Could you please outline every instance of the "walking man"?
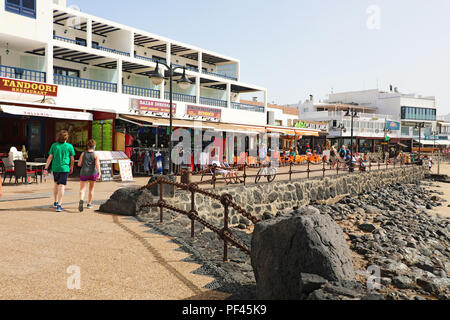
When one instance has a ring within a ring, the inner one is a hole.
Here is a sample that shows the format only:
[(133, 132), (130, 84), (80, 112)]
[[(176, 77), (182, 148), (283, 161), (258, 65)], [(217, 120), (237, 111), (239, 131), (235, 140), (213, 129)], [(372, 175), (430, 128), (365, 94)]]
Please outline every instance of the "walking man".
[(54, 187), (54, 206), (57, 212), (63, 212), (62, 202), (69, 175), (73, 173), (75, 152), (73, 146), (67, 142), (69, 138), (69, 133), (65, 129), (59, 133), (58, 141), (53, 144), (49, 152), (49, 157), (45, 169), (45, 175), (48, 175), (48, 169), (51, 163), (55, 182)]

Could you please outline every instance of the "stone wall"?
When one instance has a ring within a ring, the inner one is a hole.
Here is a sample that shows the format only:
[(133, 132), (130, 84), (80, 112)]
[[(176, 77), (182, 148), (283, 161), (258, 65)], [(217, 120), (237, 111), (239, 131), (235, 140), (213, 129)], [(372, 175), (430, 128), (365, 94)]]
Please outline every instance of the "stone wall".
[[(312, 201), (326, 200), (342, 195), (356, 196), (365, 191), (369, 191), (385, 187), (396, 183), (413, 184), (425, 178), (426, 168), (415, 166), (409, 166), (400, 168), (362, 173), (358, 173), (322, 178), (318, 178), (279, 182), (268, 183), (248, 186), (232, 186), (216, 189), (217, 194), (229, 194), (233, 197), (234, 201), (253, 215), (262, 220), (275, 217), (280, 212), (307, 205)], [(224, 208), (219, 201), (197, 194), (195, 201), (200, 216), (216, 225), (223, 225)], [(174, 199), (166, 199), (170, 204), (178, 208), (189, 211), (191, 207), (190, 193), (182, 191), (176, 191)], [(249, 225), (249, 221), (234, 211), (230, 209), (231, 224), (235, 226), (241, 224)]]

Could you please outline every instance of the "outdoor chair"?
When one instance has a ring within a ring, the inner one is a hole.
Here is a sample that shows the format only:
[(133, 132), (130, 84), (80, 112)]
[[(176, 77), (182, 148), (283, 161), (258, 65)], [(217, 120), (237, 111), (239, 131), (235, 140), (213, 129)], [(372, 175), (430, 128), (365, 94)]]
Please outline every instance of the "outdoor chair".
[(27, 168), (26, 161), (20, 160), (16, 160), (15, 162), (14, 160), (15, 174), (15, 183), (17, 184), (20, 178), (21, 180), (22, 178), (22, 183), (24, 183), (24, 179), (27, 179), (25, 180), (27, 184), (30, 183), (30, 177), (34, 178), (34, 179), (37, 184), (37, 176), (36, 171), (31, 171), (27, 170)]
[(1, 159), (4, 167), (3, 174), (3, 182), (5, 182), (8, 177), (10, 178), (9, 183), (11, 183), (12, 178), (15, 174), (14, 166), (10, 163), (9, 158), (3, 158)]

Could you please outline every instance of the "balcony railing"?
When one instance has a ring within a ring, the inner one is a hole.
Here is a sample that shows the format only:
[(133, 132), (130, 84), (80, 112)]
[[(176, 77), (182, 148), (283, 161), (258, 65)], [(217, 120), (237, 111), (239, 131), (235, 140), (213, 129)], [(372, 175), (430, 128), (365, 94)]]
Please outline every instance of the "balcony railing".
[(56, 41), (57, 40), (69, 43), (75, 44), (77, 45), (86, 46), (86, 41), (84, 41), (76, 40), (59, 36), (54, 35), (53, 37)]
[(231, 104), (231, 108), (241, 110), (251, 111), (255, 112), (259, 112), (264, 113), (265, 108), (261, 106), (249, 105), (248, 104), (236, 103), (232, 102)]
[[(187, 94), (175, 93), (174, 91), (173, 96), (173, 100), (176, 101), (192, 103), (196, 103), (196, 96), (188, 95)], [(170, 92), (165, 92), (165, 98), (166, 100), (170, 100)]]
[(210, 98), (200, 97), (200, 104), (208, 105), (213, 106), (227, 108), (227, 102), (226, 100), (222, 100), (214, 99)]
[(145, 97), (155, 98), (159, 99), (160, 97), (160, 92), (161, 91), (152, 89), (139, 87), (131, 86), (127, 85), (123, 85), (123, 93), (126, 94)]
[(92, 48), (108, 52), (121, 55), (130, 57), (130, 54), (131, 53), (118, 50), (105, 47), (95, 44), (94, 45), (93, 43)]
[(134, 57), (138, 59), (144, 60), (152, 62), (160, 62), (156, 59), (155, 59), (148, 57), (135, 54)]
[(102, 81), (73, 77), (64, 75), (54, 74), (54, 80), (55, 84), (82, 88), (102, 91), (113, 92), (117, 92), (117, 84)]
[(207, 74), (215, 76), (224, 78), (237, 81), (238, 80), (237, 77), (234, 77), (222, 74), (215, 73), (213, 72), (203, 71), (204, 74)]
[(44, 72), (33, 70), (17, 67), (15, 67), (0, 65), (0, 76), (2, 77), (18, 79), (38, 82), (45, 83), (46, 81), (46, 73)]

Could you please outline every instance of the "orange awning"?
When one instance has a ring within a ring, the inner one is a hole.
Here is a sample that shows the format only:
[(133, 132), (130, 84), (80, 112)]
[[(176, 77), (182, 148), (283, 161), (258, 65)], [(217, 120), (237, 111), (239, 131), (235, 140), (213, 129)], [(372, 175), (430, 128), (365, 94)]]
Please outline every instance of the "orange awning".
[(268, 132), (273, 133), (280, 133), (286, 135), (290, 135), (295, 136), (296, 134), (295, 130), (280, 128), (268, 128)]
[(297, 136), (311, 136), (320, 137), (319, 132), (313, 131), (299, 130), (295, 130)]

